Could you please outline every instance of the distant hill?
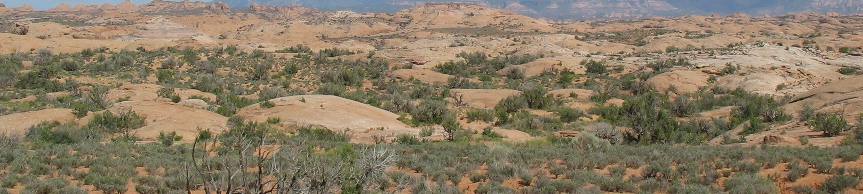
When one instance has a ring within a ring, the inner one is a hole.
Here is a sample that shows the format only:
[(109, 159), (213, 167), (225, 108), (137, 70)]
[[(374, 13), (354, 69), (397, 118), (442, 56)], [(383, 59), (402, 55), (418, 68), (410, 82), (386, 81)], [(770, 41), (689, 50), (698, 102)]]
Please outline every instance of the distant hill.
[(302, 6), (325, 10), (349, 10), (359, 12), (395, 12), (399, 10), (427, 3), (474, 3), (496, 8), (504, 9), (530, 16), (553, 19), (592, 19), (615, 18), (638, 18), (658, 16), (701, 15), (719, 14), (726, 15), (737, 13), (743, 13), (757, 16), (766, 15), (782, 15), (801, 12), (817, 12), (821, 13), (834, 12), (845, 14), (863, 13), (863, 1), (859, 0), (215, 0), (226, 3), (236, 9), (246, 9), (254, 2), (261, 5), (280, 6)]

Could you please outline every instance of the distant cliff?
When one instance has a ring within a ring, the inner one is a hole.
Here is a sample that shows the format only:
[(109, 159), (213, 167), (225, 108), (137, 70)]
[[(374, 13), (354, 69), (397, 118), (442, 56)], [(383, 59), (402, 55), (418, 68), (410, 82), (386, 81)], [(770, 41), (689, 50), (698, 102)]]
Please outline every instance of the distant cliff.
[(253, 4), (276, 6), (302, 6), (325, 10), (348, 10), (360, 12), (395, 12), (399, 10), (427, 3), (444, 3), (448, 2), (465, 3), (473, 3), (508, 10), (530, 16), (554, 19), (592, 19), (615, 18), (638, 18), (660, 16), (701, 15), (719, 14), (726, 15), (741, 13), (757, 16), (766, 15), (783, 15), (791, 13), (808, 12), (852, 14), (863, 13), (863, 1), (859, 0), (217, 0), (225, 3), (235, 9), (246, 9)]

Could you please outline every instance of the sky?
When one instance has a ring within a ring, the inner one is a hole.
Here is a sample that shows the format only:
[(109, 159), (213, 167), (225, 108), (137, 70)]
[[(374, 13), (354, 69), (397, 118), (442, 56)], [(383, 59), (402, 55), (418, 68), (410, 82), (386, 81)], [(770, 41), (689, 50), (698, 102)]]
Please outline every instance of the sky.
[[(125, 1), (123, 0), (0, 0), (0, 3), (4, 3), (8, 7), (13, 8), (21, 6), (25, 4), (31, 5), (34, 9), (39, 10), (45, 10), (53, 8), (62, 3), (65, 3), (70, 5), (85, 4), (99, 4), (110, 3), (115, 4)], [(132, 0), (133, 3), (140, 4), (150, 2), (150, 0)]]

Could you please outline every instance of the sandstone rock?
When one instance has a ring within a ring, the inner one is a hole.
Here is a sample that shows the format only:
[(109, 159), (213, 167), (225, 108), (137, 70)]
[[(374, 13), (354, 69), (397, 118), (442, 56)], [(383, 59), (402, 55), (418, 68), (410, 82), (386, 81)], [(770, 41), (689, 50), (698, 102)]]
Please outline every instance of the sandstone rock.
[(835, 112), (843, 114), (848, 121), (857, 121), (859, 116), (863, 113), (863, 83), (863, 75), (833, 82), (817, 88), (797, 96), (791, 100), (788, 104), (783, 107), (786, 112), (796, 116), (807, 106), (811, 107), (818, 112)]
[(608, 100), (605, 103), (605, 105), (610, 106), (616, 106), (620, 107), (623, 106), (625, 101), (623, 99), (613, 98)]
[(646, 83), (658, 91), (663, 92), (667, 92), (673, 88), (674, 88), (674, 93), (679, 94), (684, 94), (696, 92), (701, 88), (708, 85), (709, 75), (700, 71), (684, 70), (675, 70), (677, 71), (666, 72), (655, 76), (648, 79)]
[(302, 95), (278, 98), (269, 101), (276, 106), (268, 108), (253, 105), (243, 108), (236, 113), (239, 117), (258, 122), (264, 122), (271, 118), (278, 118), (281, 124), (301, 127), (306, 126), (320, 126), (336, 132), (348, 134), (354, 143), (376, 143), (375, 138), (383, 138), (390, 141), (395, 139), (399, 135), (418, 135), (420, 130), (407, 125), (398, 120), (399, 115), (390, 112), (373, 106), (335, 96), (323, 95)]
[(187, 99), (179, 102), (178, 105), (194, 108), (206, 110), (209, 108), (209, 104), (206, 102), (200, 99)]
[(452, 76), (427, 69), (400, 69), (392, 72), (390, 76), (403, 80), (416, 79), (425, 83), (434, 84), (446, 84)]

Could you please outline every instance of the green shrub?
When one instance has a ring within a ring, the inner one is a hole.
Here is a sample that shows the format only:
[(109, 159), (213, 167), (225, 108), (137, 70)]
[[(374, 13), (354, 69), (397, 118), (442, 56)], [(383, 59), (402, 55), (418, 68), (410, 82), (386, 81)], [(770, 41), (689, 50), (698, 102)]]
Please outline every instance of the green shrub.
[(5, 87), (11, 86), (17, 82), (18, 73), (20, 69), (20, 62), (14, 61), (16, 62), (8, 61), (9, 59), (0, 58), (0, 88)]
[(67, 90), (66, 86), (53, 78), (58, 77), (60, 70), (52, 66), (41, 66), (37, 70), (31, 71), (20, 77), (16, 83), (15, 82), (15, 87), (21, 89), (41, 89), (47, 92), (55, 92)]
[(820, 131), (823, 132), (825, 136), (829, 136), (830, 137), (838, 135), (842, 132), (847, 130), (850, 128), (847, 122), (842, 115), (834, 113), (821, 113), (814, 115), (816, 116), (807, 123), (816, 131)]
[(454, 116), (450, 115), (446, 116), (443, 117), (445, 117), (442, 121), (441, 125), (444, 129), (444, 130), (447, 135), (447, 140), (452, 141), (456, 139), (456, 132), (463, 130), (458, 122), (458, 121)]
[(495, 107), (494, 109), (496, 112), (513, 113), (525, 108), (529, 107), (527, 101), (524, 97), (520, 96), (509, 96), (500, 101)]
[(268, 101), (264, 101), (260, 103), (260, 107), (265, 108), (271, 108), (275, 107), (275, 105), (272, 101), (266, 100)]
[(756, 174), (738, 174), (726, 180), (725, 185), (725, 190), (732, 194), (770, 194), (779, 193), (778, 187), (775, 184), (775, 183), (765, 178), (761, 177)]
[(174, 131), (169, 132), (167, 133), (162, 131), (161, 133), (160, 131), (158, 138), (157, 138), (160, 143), (165, 146), (171, 146), (175, 143), (174, 142), (182, 140), (183, 137), (179, 135)]
[(846, 189), (855, 187), (859, 182), (859, 178), (851, 176), (841, 175), (834, 175), (825, 181), (822, 186), (822, 190), (823, 190), (829, 193), (840, 193)]
[(175, 92), (174, 88), (170, 87), (162, 87), (164, 88), (160, 88), (157, 93), (159, 97), (170, 99), (171, 99), (172, 102), (177, 103), (181, 100), (181, 97), (175, 93)]
[(417, 138), (416, 137), (411, 135), (404, 134), (402, 135), (397, 136), (396, 141), (396, 143), (406, 145), (417, 145), (421, 143), (421, 141)]
[(504, 137), (500, 135), (493, 131), (494, 130), (490, 127), (485, 127), (487, 128), (484, 128), (481, 134), (482, 135), (485, 137), (491, 138), (493, 139), (497, 138), (501, 138)]
[(815, 110), (811, 105), (807, 104), (802, 107), (800, 114), (800, 121), (808, 122), (809, 121), (816, 115), (816, 111)]
[(444, 121), (444, 117), (448, 112), (445, 101), (428, 99), (422, 101), (415, 109), (411, 111), (411, 115), (414, 121), (421, 123), (430, 124), (440, 124)]
[(646, 65), (655, 71), (653, 72), (662, 72), (670, 68), (677, 67), (691, 67), (695, 65), (691, 63), (685, 58), (676, 58), (678, 59), (673, 59), (661, 60), (650, 63)]
[(346, 90), (345, 86), (331, 83), (325, 83), (319, 87), (317, 93), (325, 95), (329, 95), (342, 96), (346, 93), (347, 88)]
[(267, 87), (260, 91), (259, 96), (259, 100), (268, 100), (286, 96), (289, 96), (288, 91), (281, 87)]
[(47, 180), (39, 181), (35, 181), (25, 187), (24, 193), (44, 194), (51, 193), (61, 193), (60, 191), (69, 183), (63, 179), (57, 178), (52, 178)]
[(269, 79), (269, 73), (273, 66), (270, 61), (266, 61), (262, 62), (259, 62), (253, 66), (252, 79), (255, 80), (265, 80)]
[(548, 94), (547, 90), (542, 86), (537, 85), (533, 84), (528, 84), (523, 87), (522, 92), (522, 96), (524, 96), (525, 101), (530, 108), (537, 109), (542, 109), (548, 107), (554, 103), (554, 100), (552, 96)]
[(808, 166), (804, 166), (800, 164), (797, 162), (793, 162), (789, 164), (789, 169), (786, 178), (789, 182), (793, 182), (800, 178), (805, 176), (808, 172)]
[(562, 107), (557, 109), (557, 113), (560, 118), (561, 121), (569, 123), (570, 122), (574, 122), (578, 120), (581, 117), (585, 116), (583, 112), (582, 111), (566, 107)]
[(471, 109), (466, 112), (466, 117), (468, 121), (469, 122), (480, 121), (489, 122), (493, 122), (494, 120), (494, 112), (490, 110), (480, 109)]
[(327, 48), (322, 50), (318, 52), (318, 54), (323, 57), (333, 57), (345, 55), (351, 55), (356, 53), (352, 51), (347, 49), (335, 48)]
[(130, 131), (144, 126), (145, 122), (145, 118), (141, 116), (134, 112), (123, 112), (116, 115), (109, 111), (103, 112), (105, 113), (95, 115), (91, 121), (87, 125), (87, 127), (100, 131), (111, 133), (122, 133), (126, 137), (130, 137)]
[(299, 45), (289, 47), (275, 51), (275, 52), (280, 53), (312, 53), (312, 51), (310, 47), (301, 44), (297, 44)]
[(302, 139), (321, 141), (328, 142), (346, 142), (350, 139), (344, 134), (340, 134), (324, 128), (302, 128), (298, 130), (298, 137)]
[(729, 64), (727, 64), (721, 69), (720, 74), (723, 75), (728, 75), (735, 74), (738, 70), (740, 68), (739, 65), (737, 66)]
[(602, 62), (591, 60), (587, 60), (589, 61), (582, 61), (580, 65), (585, 66), (586, 70), (587, 73), (592, 74), (604, 74), (608, 72), (606, 65)]
[(175, 72), (171, 70), (164, 69), (160, 69), (157, 73), (157, 79), (159, 83), (164, 84), (172, 84), (176, 82), (175, 76)]
[(838, 71), (840, 74), (847, 75), (856, 75), (860, 74), (860, 72), (859, 68), (853, 67), (843, 67), (838, 70)]
[(92, 173), (88, 173), (84, 178), (83, 183), (94, 186), (105, 193), (118, 193), (126, 191), (126, 182), (125, 178), (117, 176), (105, 176), (100, 174)]
[(139, 193), (168, 193), (168, 188), (163, 178), (160, 178), (152, 176), (146, 176), (137, 178), (137, 185), (135, 185), (135, 190)]

